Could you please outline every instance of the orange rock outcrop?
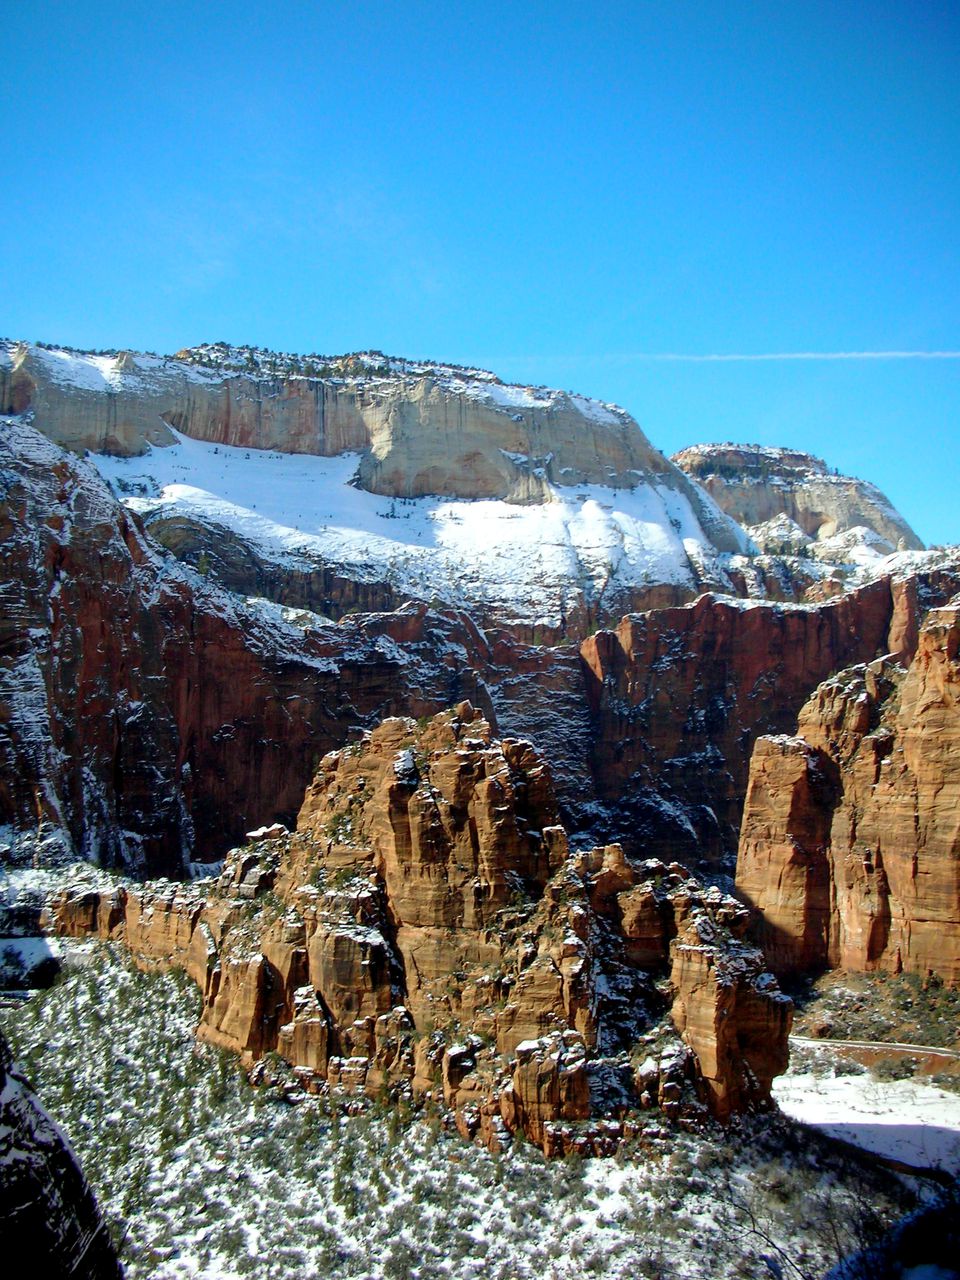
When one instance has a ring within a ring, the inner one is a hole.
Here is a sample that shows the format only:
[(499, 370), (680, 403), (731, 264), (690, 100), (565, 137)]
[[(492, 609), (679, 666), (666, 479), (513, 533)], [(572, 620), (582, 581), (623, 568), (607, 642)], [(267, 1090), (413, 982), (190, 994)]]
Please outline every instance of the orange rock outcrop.
[(960, 983), (960, 600), (931, 611), (920, 630), (915, 656), (906, 669), (890, 657), (851, 669), (822, 684), (801, 711), (796, 737), (759, 740), (753, 755), (736, 873), (738, 891), (759, 910), (758, 934), (772, 968), (781, 973), (829, 967), (938, 975), (952, 984)]
[(434, 1097), (453, 1112), (462, 1131), (495, 1147), (520, 1128), (546, 1151), (613, 1149), (642, 1108), (659, 1105), (668, 1115), (703, 1106), (719, 1116), (768, 1101), (771, 1079), (784, 1068), (791, 1009), (753, 947), (741, 939), (750, 914), (720, 891), (702, 889), (680, 866), (629, 860), (618, 845), (572, 853), (557, 816), (550, 771), (527, 742), (495, 739), (488, 723), (468, 702), (424, 722), (389, 718), (359, 743), (325, 757), (305, 798), (297, 834), (256, 841), (232, 854), (219, 881), (204, 888), (164, 885), (64, 891), (51, 908), (56, 927), (64, 933), (120, 937), (144, 963), (182, 965), (204, 993), (199, 1035), (241, 1053), (249, 1066), (276, 1048), (309, 1088)]

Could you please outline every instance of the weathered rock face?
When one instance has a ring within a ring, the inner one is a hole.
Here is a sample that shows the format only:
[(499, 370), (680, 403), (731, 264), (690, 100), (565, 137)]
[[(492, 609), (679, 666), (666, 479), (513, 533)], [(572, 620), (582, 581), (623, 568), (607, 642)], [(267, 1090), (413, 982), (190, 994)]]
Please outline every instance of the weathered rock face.
[[(700, 489), (651, 446), (631, 417), (622, 410), (557, 391), (504, 386), (490, 374), (401, 361), (338, 360), (330, 364), (209, 349), (181, 352), (182, 359), (74, 353), (0, 342), (0, 412), (16, 410), (55, 442), (75, 451), (126, 458), (98, 463), (162, 543), (225, 587), (337, 617), (352, 609), (390, 608), (410, 599), (471, 611), (482, 625), (508, 625), (541, 642), (583, 636), (595, 624), (630, 610), (683, 602), (704, 589), (730, 590), (724, 554), (748, 550), (748, 538)], [(222, 491), (220, 505), (202, 495), (226, 481), (218, 467), (227, 455), (254, 480), (254, 492), (298, 494), (291, 504)], [(303, 453), (314, 457), (295, 463), (315, 481), (320, 457), (350, 459), (324, 465), (322, 486), (270, 485), (269, 464)], [(388, 507), (365, 498), (358, 509), (377, 523), (377, 537), (357, 537), (350, 522), (358, 517), (356, 488), (392, 499)], [(482, 512), (462, 500), (497, 500)], [(314, 518), (321, 490), (328, 520)], [(418, 528), (398, 523), (415, 515)]]
[(38, 1275), (56, 1280), (80, 1276), (92, 1280), (119, 1280), (123, 1273), (107, 1227), (75, 1157), (65, 1139), (43, 1109), (32, 1088), (16, 1067), (5, 1039), (0, 1034), (0, 1238), (9, 1258), (22, 1257), (24, 1248), (29, 1247), (30, 1265)]
[(889, 581), (883, 580), (819, 607), (790, 607), (703, 596), (692, 605), (625, 617), (615, 631), (600, 631), (582, 644), (594, 733), (593, 766), (599, 798), (634, 814), (638, 836), (652, 852), (676, 850), (686, 857), (721, 856), (735, 849), (752, 745), (757, 735), (793, 728), (797, 711), (818, 681), (852, 661), (868, 660), (887, 649), (894, 609)]
[(360, 743), (325, 757), (304, 801), (298, 834), (255, 844), (232, 855), (217, 886), (76, 889), (62, 893), (51, 912), (60, 932), (122, 938), (146, 962), (186, 967), (204, 994), (200, 1036), (241, 1052), (249, 1065), (274, 1047), (293, 1063), (307, 1087), (355, 1092), (432, 1094), (455, 1112), (461, 1131), (496, 1146), (518, 1128), (548, 1151), (610, 1149), (623, 1135), (631, 1113), (656, 1104), (669, 1115), (703, 1103), (720, 1116), (768, 1101), (771, 1078), (784, 1068), (791, 1007), (763, 968), (759, 951), (740, 940), (750, 914), (719, 891), (702, 889), (677, 865), (629, 862), (618, 845), (572, 855), (556, 816), (550, 773), (527, 742), (493, 739), (489, 724), (467, 703), (428, 721), (389, 719)]
[[(637, 830), (652, 852), (700, 857), (693, 831), (707, 849), (733, 848), (752, 734), (785, 728), (803, 698), (828, 671), (886, 648), (909, 650), (916, 642), (916, 617), (960, 586), (948, 567), (886, 586), (880, 583), (817, 611), (749, 608), (713, 600), (627, 619), (616, 633), (599, 633), (577, 650), (527, 643), (504, 630), (481, 631), (466, 613), (407, 605), (391, 613), (343, 616), (339, 625), (238, 599), (163, 556), (90, 468), (52, 445), (23, 422), (6, 422), (0, 432), (0, 539), (8, 573), (0, 622), (0, 821), (24, 830), (46, 821), (64, 830), (82, 855), (144, 874), (181, 872), (186, 858), (217, 856), (245, 830), (277, 816), (291, 823), (319, 756), (344, 742), (352, 729), (391, 714), (424, 715), (468, 696), (512, 736), (532, 736), (554, 765), (564, 820), (606, 842)], [(394, 602), (325, 570), (311, 588), (334, 613)], [(249, 581), (238, 568), (237, 588), (267, 586), (263, 564)], [(596, 811), (597, 794), (616, 809), (609, 822)], [(290, 578), (289, 604), (300, 603), (297, 580)]]
[(767, 550), (785, 553), (805, 553), (808, 540), (824, 542), (855, 529), (871, 530), (883, 543), (883, 551), (923, 548), (919, 539), (876, 486), (854, 478), (831, 473), (822, 460), (802, 452), (757, 446), (724, 444), (694, 446), (674, 455), (672, 461), (707, 490), (722, 510), (750, 530)]
[(796, 738), (760, 739), (751, 766), (737, 871), (737, 890), (759, 910), (758, 934), (772, 967), (781, 974), (828, 967), (935, 974), (956, 985), (960, 978), (960, 601), (932, 611), (921, 629), (917, 651), (907, 670), (887, 658), (854, 668), (823, 684), (801, 710)]
[(140, 455), (150, 445), (173, 444), (171, 427), (195, 439), (241, 447), (330, 456), (346, 452), (362, 453), (357, 482), (370, 492), (406, 498), (430, 494), (538, 503), (549, 500), (548, 482), (566, 485), (593, 483), (630, 489), (656, 478), (685, 496), (719, 551), (737, 551), (742, 543), (728, 523), (685, 476), (652, 447), (630, 415), (620, 409), (557, 391), (502, 386), (491, 374), (395, 361), (379, 366), (342, 360), (324, 377), (311, 362), (308, 372), (254, 370), (249, 373), (209, 351), (186, 351), (176, 360), (127, 353), (114, 357), (57, 351), (21, 343), (0, 351), (0, 413), (33, 413), (35, 425), (54, 441), (74, 450)]
[(24, 423), (6, 423), (0, 433), (0, 536), (6, 571), (0, 625), (0, 822), (24, 829), (48, 822), (64, 830), (84, 857), (144, 874), (182, 871), (187, 858), (218, 852), (258, 821), (295, 814), (317, 758), (368, 718), (400, 709), (423, 714), (466, 694), (483, 703), (484, 695), (462, 642), (452, 643), (458, 623), (428, 615), (425, 608), (304, 629), (225, 594), (160, 555), (91, 468), (61, 451)]

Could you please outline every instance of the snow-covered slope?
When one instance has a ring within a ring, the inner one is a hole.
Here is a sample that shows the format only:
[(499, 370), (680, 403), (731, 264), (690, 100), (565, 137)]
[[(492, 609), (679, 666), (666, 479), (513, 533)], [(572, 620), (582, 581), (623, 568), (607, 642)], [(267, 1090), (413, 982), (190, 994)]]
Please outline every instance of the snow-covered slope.
[(358, 582), (388, 584), (395, 594), (474, 608), (487, 620), (567, 631), (567, 618), (576, 613), (581, 631), (602, 615), (690, 598), (702, 589), (734, 590), (721, 557), (752, 550), (748, 537), (708, 496), (652, 446), (630, 414), (614, 405), (550, 388), (506, 385), (490, 372), (366, 353), (346, 357), (294, 356), (214, 344), (163, 357), (130, 353), (87, 353), (0, 342), (0, 412), (31, 415), (32, 424), (60, 445), (97, 455), (100, 468), (153, 520), (185, 519), (244, 540), (261, 559), (296, 556), (307, 572), (332, 571)]
[(775, 1082), (774, 1095), (783, 1112), (799, 1122), (813, 1126), (849, 1144), (917, 1168), (938, 1168), (960, 1177), (960, 1096), (912, 1078), (881, 1082), (859, 1066), (838, 1059), (827, 1044), (812, 1053), (794, 1053), (790, 1071)]
[[(101, 470), (177, 556), (210, 565), (212, 576), (243, 594), (270, 594), (275, 569), (297, 582), (294, 602), (338, 616), (348, 608), (387, 608), (406, 598), (470, 609), (483, 622), (519, 627), (528, 635), (577, 638), (627, 612), (685, 602), (704, 590), (798, 602), (827, 599), (879, 573), (897, 570), (893, 549), (920, 544), (874, 486), (831, 474), (823, 463), (804, 454), (742, 446), (697, 446), (669, 461), (653, 447), (631, 416), (618, 406), (555, 389), (504, 384), (490, 371), (366, 352), (347, 356), (297, 355), (212, 343), (165, 357), (128, 352), (87, 353), (0, 341), (0, 413), (26, 416), (51, 439), (77, 452), (92, 451)], [(234, 573), (216, 552), (228, 549)]]
[(329, 458), (244, 449), (206, 443), (178, 434), (175, 447), (151, 448), (143, 458), (91, 457), (132, 509), (152, 520), (180, 515), (238, 534), (269, 558), (336, 564), (344, 572), (363, 581), (389, 582), (400, 594), (486, 610), (505, 620), (556, 627), (584, 594), (592, 603), (633, 590), (667, 585), (691, 595), (706, 581), (731, 589), (720, 559), (684, 494), (662, 483), (615, 490), (598, 485), (550, 486), (548, 502), (521, 505), (495, 499), (391, 498), (362, 491), (353, 483), (359, 456), (349, 453)]
[(27, 1266), (38, 1277), (62, 1278), (83, 1276), (93, 1280), (120, 1280), (122, 1273), (106, 1224), (67, 1140), (40, 1104), (29, 1082), (14, 1062), (5, 1038), (0, 1032), (0, 1242), (20, 1253), (21, 1265), (7, 1263), (7, 1274), (27, 1274)]

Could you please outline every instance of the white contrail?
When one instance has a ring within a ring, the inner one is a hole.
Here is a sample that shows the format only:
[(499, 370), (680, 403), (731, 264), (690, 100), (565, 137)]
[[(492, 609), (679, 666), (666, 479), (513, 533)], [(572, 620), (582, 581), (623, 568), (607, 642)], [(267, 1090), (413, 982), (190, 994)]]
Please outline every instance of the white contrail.
[(960, 360), (960, 350), (909, 350), (903, 351), (889, 350), (885, 351), (858, 351), (818, 352), (814, 351), (759, 353), (717, 353), (701, 354), (679, 353), (636, 353), (618, 358), (630, 360), (673, 362), (764, 362), (787, 361), (840, 361), (863, 360)]
[(960, 350), (887, 350), (883, 351), (839, 351), (829, 352), (807, 351), (747, 353), (702, 353), (656, 352), (613, 353), (578, 355), (511, 355), (486, 358), (487, 367), (508, 364), (575, 364), (579, 362), (612, 364), (637, 362), (688, 363), (748, 363), (771, 362), (944, 360), (960, 360)]

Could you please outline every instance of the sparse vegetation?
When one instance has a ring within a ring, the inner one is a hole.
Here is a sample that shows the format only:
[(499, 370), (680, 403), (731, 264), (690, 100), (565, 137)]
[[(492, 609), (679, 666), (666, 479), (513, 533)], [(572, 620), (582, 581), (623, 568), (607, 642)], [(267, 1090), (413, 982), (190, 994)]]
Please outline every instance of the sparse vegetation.
[(815, 1137), (770, 1114), (702, 1134), (656, 1131), (612, 1160), (546, 1161), (526, 1143), (499, 1157), (469, 1146), (448, 1132), (438, 1112), (425, 1122), (376, 1105), (359, 1117), (345, 1117), (308, 1097), (293, 1107), (280, 1089), (252, 1089), (232, 1057), (193, 1040), (198, 1001), (191, 983), (178, 973), (143, 974), (111, 946), (82, 944), (56, 986), (29, 1004), (3, 1013), (6, 1033), (46, 1104), (69, 1134), (123, 1246), (129, 1280), (248, 1276), (292, 1280), (320, 1275), (365, 1278), (573, 1280), (585, 1276), (733, 1277), (762, 1275), (770, 1238), (801, 1275), (815, 1275), (912, 1203), (897, 1181), (850, 1162)]
[(937, 977), (921, 978), (916, 975), (830, 973), (791, 992), (800, 1011), (794, 1028), (798, 1034), (813, 1035), (827, 1039), (856, 1039), (926, 1045), (953, 1049), (960, 1048), (960, 991), (947, 986)]

